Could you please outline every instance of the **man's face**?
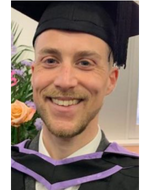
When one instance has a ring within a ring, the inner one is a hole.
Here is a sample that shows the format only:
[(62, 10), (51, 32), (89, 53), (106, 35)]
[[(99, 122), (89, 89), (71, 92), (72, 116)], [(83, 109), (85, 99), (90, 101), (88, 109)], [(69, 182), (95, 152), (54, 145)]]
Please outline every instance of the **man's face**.
[(35, 46), (35, 61), (32, 67), (32, 80), (34, 99), (37, 109), (49, 131), (56, 136), (61, 137), (72, 137), (82, 132), (87, 127), (98, 122), (98, 112), (102, 106), (104, 97), (112, 91), (116, 82), (118, 72), (116, 68), (112, 68), (108, 62), (108, 56), (110, 52), (108, 45), (100, 39), (94, 36), (88, 34), (82, 33), (69, 32), (54, 30), (49, 30), (44, 32), (37, 38)]

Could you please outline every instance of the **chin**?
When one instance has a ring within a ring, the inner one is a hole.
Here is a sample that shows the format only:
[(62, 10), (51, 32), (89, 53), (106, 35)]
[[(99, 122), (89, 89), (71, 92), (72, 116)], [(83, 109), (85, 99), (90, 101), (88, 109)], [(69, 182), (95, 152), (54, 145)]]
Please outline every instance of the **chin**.
[(47, 129), (48, 129), (50, 133), (57, 137), (62, 138), (71, 138), (76, 136), (80, 134), (86, 129), (86, 125), (79, 125), (75, 124), (77, 125), (73, 124), (75, 125), (71, 124), (73, 123), (69, 124), (65, 122), (63, 123), (62, 121), (61, 124), (59, 123), (56, 124), (55, 122), (55, 125), (47, 125)]

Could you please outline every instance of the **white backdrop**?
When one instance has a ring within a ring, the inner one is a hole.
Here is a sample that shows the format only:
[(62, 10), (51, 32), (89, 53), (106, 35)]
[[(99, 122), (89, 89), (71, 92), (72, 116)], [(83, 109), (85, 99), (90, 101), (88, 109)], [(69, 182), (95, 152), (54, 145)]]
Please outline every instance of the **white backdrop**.
[[(32, 19), (19, 12), (12, 8), (11, 9), (11, 21), (13, 21), (19, 25), (19, 29), (17, 30), (21, 30), (22, 28), (22, 32), (17, 42), (17, 44), (24, 45), (32, 46), (32, 39), (38, 23)], [(32, 59), (34, 59), (34, 55), (32, 52), (30, 55), (31, 60)]]

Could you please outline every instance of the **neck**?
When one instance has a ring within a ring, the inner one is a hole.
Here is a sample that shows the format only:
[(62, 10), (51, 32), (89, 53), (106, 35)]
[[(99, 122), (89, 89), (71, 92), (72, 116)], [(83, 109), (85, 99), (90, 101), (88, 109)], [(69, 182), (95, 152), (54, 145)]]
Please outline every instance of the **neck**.
[(94, 139), (97, 134), (98, 130), (98, 127), (97, 122), (91, 122), (84, 131), (80, 134), (72, 138), (60, 138), (55, 136), (48, 130), (46, 126), (43, 127), (43, 134), (42, 138), (43, 138), (44, 145), (49, 154), (53, 159), (58, 160), (65, 158), (69, 156), (78, 150), (86, 145)]

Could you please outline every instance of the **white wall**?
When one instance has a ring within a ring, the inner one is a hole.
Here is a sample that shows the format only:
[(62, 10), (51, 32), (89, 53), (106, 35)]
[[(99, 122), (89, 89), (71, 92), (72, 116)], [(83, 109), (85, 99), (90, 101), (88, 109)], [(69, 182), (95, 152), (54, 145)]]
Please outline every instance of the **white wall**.
[[(18, 31), (22, 29), (23, 29), (18, 41), (17, 40), (17, 44), (21, 45), (25, 45), (32, 46), (32, 39), (38, 23), (32, 19), (31, 19), (18, 11), (14, 10), (16, 9), (11, 8), (11, 20), (15, 22), (19, 25), (19, 27)], [(34, 53), (30, 53), (30, 58), (33, 59), (34, 59)]]
[(123, 67), (120, 71), (118, 83), (115, 90), (114, 91), (111, 95), (106, 98), (105, 103), (100, 114), (99, 122), (102, 129), (103, 129), (110, 140), (115, 140), (122, 143), (123, 144), (128, 144), (128, 142), (133, 144), (137, 144), (138, 143), (139, 133), (139, 128), (136, 124), (137, 108), (138, 96), (138, 92), (139, 70), (139, 37), (138, 36), (130, 38), (129, 42), (128, 51), (127, 63), (127, 67), (124, 71)]

